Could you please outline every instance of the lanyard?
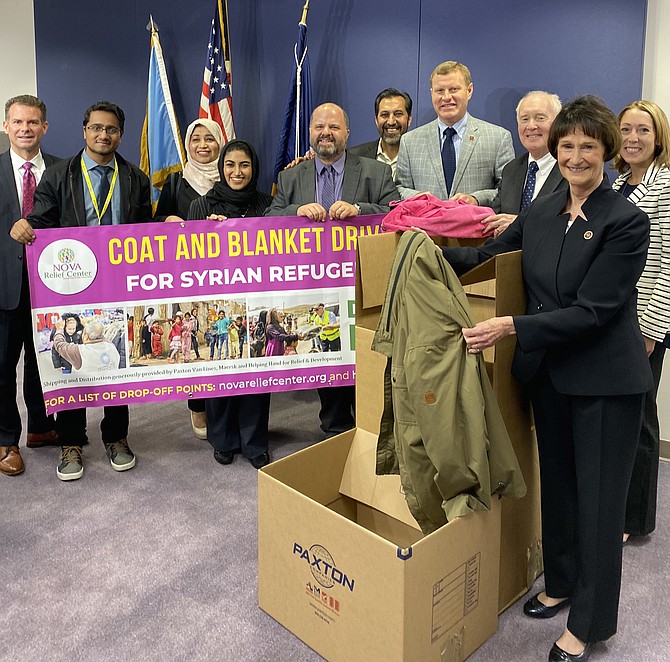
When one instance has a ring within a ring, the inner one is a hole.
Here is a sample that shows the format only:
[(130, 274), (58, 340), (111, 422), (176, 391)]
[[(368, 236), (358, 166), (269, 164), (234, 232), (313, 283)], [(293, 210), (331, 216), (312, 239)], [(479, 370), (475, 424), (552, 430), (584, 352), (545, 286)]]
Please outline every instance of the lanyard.
[(114, 172), (109, 191), (103, 206), (102, 213), (99, 209), (99, 206), (84, 160), (82, 155), (81, 162), (81, 167), (91, 198), (94, 209), (98, 218), (99, 224), (101, 224), (102, 218), (107, 210), (111, 201), (114, 189), (118, 176), (118, 163), (115, 158)]

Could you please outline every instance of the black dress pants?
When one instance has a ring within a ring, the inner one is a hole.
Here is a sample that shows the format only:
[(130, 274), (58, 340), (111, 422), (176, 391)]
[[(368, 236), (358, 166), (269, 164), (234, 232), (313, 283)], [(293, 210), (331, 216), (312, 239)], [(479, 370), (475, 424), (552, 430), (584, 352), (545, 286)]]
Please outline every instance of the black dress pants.
[(571, 597), (572, 602), (566, 627), (583, 642), (595, 642), (609, 638), (616, 632), (622, 567), (622, 540), (626, 499), (635, 455), (644, 394), (598, 397), (564, 395), (555, 390), (547, 372), (542, 368), (532, 384), (531, 398), (536, 424), (541, 476), (542, 528), (546, 594), (555, 598)]
[(54, 429), (54, 418), (46, 414), (33, 339), (33, 329), (27, 276), (24, 272), (24, 278), (18, 307), (13, 310), (0, 310), (0, 445), (18, 445), (22, 430), (22, 426), (17, 403), (17, 368), (22, 348), (24, 351), (24, 366), (23, 395), (27, 410), (28, 433), (42, 433)]
[(208, 440), (215, 450), (234, 453), (240, 451), (245, 458), (250, 460), (268, 451), (268, 436), (270, 401), (271, 394), (252, 394), (213, 398), (206, 398), (205, 405), (207, 418)]
[[(86, 415), (86, 407), (76, 409), (66, 410), (56, 413), (56, 429), (58, 433), (61, 445), (65, 446), (74, 445), (84, 445), (87, 441), (86, 428), (87, 424)], [(129, 417), (128, 405), (104, 407), (104, 416), (100, 424), (102, 441), (108, 443), (115, 442), (128, 437)]]
[(666, 347), (657, 342), (654, 350), (649, 358), (653, 379), (653, 387), (645, 394), (643, 417), (627, 501), (624, 532), (637, 536), (647, 535), (655, 529), (660, 445), (660, 430), (657, 411), (657, 395), (660, 382)]

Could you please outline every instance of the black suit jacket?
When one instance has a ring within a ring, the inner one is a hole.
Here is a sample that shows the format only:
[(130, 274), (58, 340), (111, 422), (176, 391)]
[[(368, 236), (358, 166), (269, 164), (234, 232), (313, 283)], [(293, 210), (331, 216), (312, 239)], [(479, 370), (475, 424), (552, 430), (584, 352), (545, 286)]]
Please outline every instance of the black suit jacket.
[[(7, 310), (13, 310), (18, 306), (22, 288), (24, 257), (25, 251), (24, 246), (10, 237), (9, 232), (16, 221), (20, 219), (22, 215), (9, 151), (0, 154), (0, 309)], [(42, 152), (45, 164), (48, 168), (60, 159)]]
[(512, 372), (523, 383), (531, 382), (543, 360), (556, 391), (569, 395), (594, 396), (626, 395), (645, 392), (652, 385), (650, 369), (636, 314), (636, 284), (646, 262), (650, 223), (646, 214), (630, 203), (603, 181), (581, 207), (586, 219), (578, 217), (566, 234), (568, 215), (562, 214), (568, 193), (564, 190), (536, 199), (499, 237), (478, 248), (444, 248), (444, 255), (457, 272), (462, 272), (497, 254), (521, 249), (523, 274), (528, 300), (526, 315), (514, 317), (517, 345)]
[[(529, 154), (527, 152), (508, 163), (503, 170), (500, 187), (493, 205), (495, 209), (500, 209), (500, 213), (516, 214), (520, 212), (521, 203), (528, 167)], [(561, 174), (557, 164), (555, 164), (547, 179), (536, 196), (538, 197), (567, 188), (568, 184)]]
[[(58, 163), (46, 171), (35, 192), (35, 204), (32, 212), (27, 219), (34, 228), (86, 226), (86, 211), (81, 166), (81, 151), (76, 156)], [(134, 165), (128, 162), (117, 153), (116, 157), (119, 170), (118, 182), (120, 187), (122, 224), (151, 221), (152, 213), (150, 194), (150, 185), (147, 176)]]
[(376, 160), (379, 143), (379, 139), (366, 143), (347, 149), (347, 153), (355, 155)]
[[(361, 158), (347, 152), (345, 163), (341, 199), (346, 202), (359, 205), (363, 214), (371, 214), (388, 213), (390, 201), (399, 199), (398, 192), (391, 176), (391, 170), (388, 165), (365, 158)], [(279, 173), (276, 194), (270, 206), (266, 212), (266, 216), (296, 216), (298, 207), (315, 201), (316, 189), (315, 159), (310, 159)]]

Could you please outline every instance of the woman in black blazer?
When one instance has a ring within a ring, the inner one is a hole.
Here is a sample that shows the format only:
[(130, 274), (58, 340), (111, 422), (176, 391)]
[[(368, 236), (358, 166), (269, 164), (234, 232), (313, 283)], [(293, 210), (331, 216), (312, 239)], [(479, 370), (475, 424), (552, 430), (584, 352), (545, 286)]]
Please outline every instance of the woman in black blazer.
[(463, 271), (496, 254), (521, 249), (523, 274), (528, 298), (526, 315), (489, 319), (463, 331), (469, 353), (478, 353), (508, 335), (517, 335), (517, 345), (512, 371), (519, 380), (528, 385), (535, 418), (540, 459), (545, 590), (527, 601), (523, 611), (532, 618), (549, 618), (570, 605), (567, 626), (549, 653), (549, 661), (588, 660), (592, 644), (616, 633), (621, 574), (621, 560), (626, 494), (631, 474), (642, 411), (643, 394), (651, 386), (651, 374), (636, 316), (635, 287), (644, 267), (649, 239), (649, 220), (645, 214), (612, 190), (603, 176), (604, 163), (618, 154), (621, 140), (617, 119), (600, 99), (586, 95), (568, 103), (553, 122), (548, 144), (570, 188), (536, 199), (501, 236), (479, 248), (447, 248), (444, 255), (457, 271)]

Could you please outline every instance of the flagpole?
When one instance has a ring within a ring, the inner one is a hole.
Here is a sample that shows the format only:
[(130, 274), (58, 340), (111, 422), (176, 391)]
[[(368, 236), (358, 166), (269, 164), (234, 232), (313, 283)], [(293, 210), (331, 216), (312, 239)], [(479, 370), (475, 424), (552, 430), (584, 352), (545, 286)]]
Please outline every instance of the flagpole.
[[(296, 117), (295, 128), (294, 151), (294, 158), (301, 156), (300, 139), (300, 109), (302, 69), (302, 64), (307, 52), (306, 46), (299, 62), (297, 58), (297, 42), (294, 48), (294, 57), (296, 64), (296, 70), (297, 74), (296, 81)], [(307, 14), (309, 9), (309, 0), (305, 0), (305, 3), (303, 7), (302, 16), (299, 24), (306, 27)]]

